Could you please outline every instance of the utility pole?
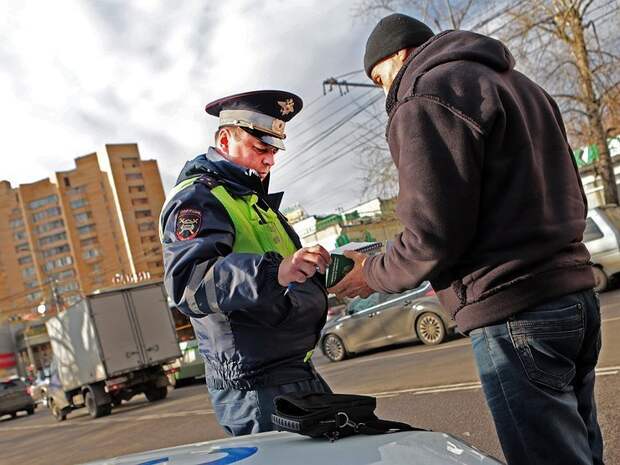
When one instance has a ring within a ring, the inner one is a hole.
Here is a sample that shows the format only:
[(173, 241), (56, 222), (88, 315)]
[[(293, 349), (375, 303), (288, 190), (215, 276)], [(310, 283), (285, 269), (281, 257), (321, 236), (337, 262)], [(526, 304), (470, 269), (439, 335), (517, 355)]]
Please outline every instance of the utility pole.
[(358, 87), (375, 88), (380, 89), (380, 87), (374, 84), (363, 83), (349, 82), (345, 80), (338, 80), (334, 77), (323, 80), (323, 93), (325, 96), (327, 92), (333, 91), (334, 87), (338, 88), (341, 96), (349, 92), (349, 87)]

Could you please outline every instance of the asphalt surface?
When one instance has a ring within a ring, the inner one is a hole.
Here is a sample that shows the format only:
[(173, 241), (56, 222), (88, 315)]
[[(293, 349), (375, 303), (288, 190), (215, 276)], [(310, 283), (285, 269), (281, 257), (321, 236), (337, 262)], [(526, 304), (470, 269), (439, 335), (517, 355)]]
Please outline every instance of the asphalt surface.
[[(420, 427), (454, 434), (488, 453), (502, 459), (501, 450), (479, 384), (476, 370), (468, 339), (458, 337), (436, 347), (429, 347), (417, 344), (368, 353), (337, 363), (331, 363), (320, 355), (315, 356), (316, 367), (336, 392), (373, 394), (379, 398), (377, 413), (382, 418), (405, 421)], [(225, 436), (215, 421), (204, 386), (198, 384), (170, 391), (166, 400), (151, 404), (141, 395), (113, 410), (112, 416), (92, 420), (83, 409), (71, 413), (65, 422), (57, 423), (45, 408), (40, 407), (32, 417), (22, 414), (14, 420), (7, 416), (0, 418), (0, 462), (4, 465), (74, 464), (136, 452), (220, 438)], [(620, 442), (620, 337), (620, 290), (602, 294), (603, 347), (598, 367), (596, 392), (600, 422), (606, 445), (606, 465), (620, 464), (620, 452), (615, 446)]]

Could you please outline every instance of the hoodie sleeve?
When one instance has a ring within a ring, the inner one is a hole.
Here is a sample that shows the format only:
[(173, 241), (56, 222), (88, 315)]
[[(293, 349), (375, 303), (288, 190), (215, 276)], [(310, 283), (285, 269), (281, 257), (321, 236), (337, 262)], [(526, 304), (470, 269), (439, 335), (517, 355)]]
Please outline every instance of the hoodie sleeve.
[(469, 246), (475, 235), (478, 215), (484, 145), (482, 132), (475, 122), (437, 98), (422, 96), (414, 96), (396, 108), (391, 118), (388, 129), (388, 144), (398, 170), (399, 184), (399, 194), (396, 213), (404, 227), (385, 254), (368, 257), (364, 271), (369, 286), (378, 291), (396, 293), (419, 286), (423, 281), (431, 279), (454, 264)]
[[(277, 278), (278, 270), (282, 257), (273, 251), (265, 254), (232, 253), (235, 236), (234, 226), (227, 212), (206, 186), (197, 183), (180, 192), (165, 206), (161, 216), (163, 230), (164, 274), (165, 287), (175, 306), (188, 316), (200, 318), (212, 313), (228, 313), (240, 310), (259, 312), (267, 322), (277, 322), (285, 317), (291, 304), (285, 288), (279, 285)], [(179, 218), (185, 216), (198, 225), (187, 238), (183, 238), (183, 229)]]

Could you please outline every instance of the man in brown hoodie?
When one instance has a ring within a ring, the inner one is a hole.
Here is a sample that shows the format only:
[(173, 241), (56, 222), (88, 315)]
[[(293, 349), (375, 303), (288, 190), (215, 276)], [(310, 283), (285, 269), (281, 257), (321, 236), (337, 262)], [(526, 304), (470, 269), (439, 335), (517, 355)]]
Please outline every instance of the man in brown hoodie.
[(514, 68), (514, 58), (500, 41), (466, 31), (448, 31), (435, 35), (424, 23), (396, 13), (381, 20), (368, 39), (364, 62), (367, 75), (386, 91), (387, 141), (400, 178), (397, 214), (404, 227), (385, 254), (370, 257), (357, 253), (348, 254), (357, 263), (351, 274), (329, 291), (348, 297), (374, 292), (399, 293), (429, 279), (442, 303), (457, 321), (460, 331), (470, 335), (485, 395), (493, 417), (502, 447), (509, 464), (602, 464), (602, 438), (597, 421), (594, 394), (595, 367), (600, 349), (600, 311), (588, 252), (582, 242), (587, 207), (584, 193), (556, 102), (540, 87)]

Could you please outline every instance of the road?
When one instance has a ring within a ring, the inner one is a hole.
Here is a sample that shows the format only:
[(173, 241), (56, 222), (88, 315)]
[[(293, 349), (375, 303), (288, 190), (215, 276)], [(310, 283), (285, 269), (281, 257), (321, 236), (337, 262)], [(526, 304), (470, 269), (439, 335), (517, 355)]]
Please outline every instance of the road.
[[(451, 433), (502, 459), (501, 450), (481, 391), (468, 338), (455, 338), (437, 347), (412, 345), (370, 353), (337, 363), (331, 363), (318, 354), (315, 359), (316, 367), (336, 392), (372, 394), (379, 398), (377, 412), (381, 418), (405, 421), (420, 427)], [(7, 415), (0, 420), (0, 461), (5, 465), (77, 464), (96, 459), (224, 437), (216, 422), (203, 385), (195, 385), (170, 391), (166, 400), (150, 405), (142, 395), (114, 410), (111, 416), (95, 420), (90, 419), (83, 409), (70, 414), (66, 422), (57, 423), (43, 407), (32, 416), (20, 416), (12, 421)], [(620, 464), (620, 450), (612, 446), (620, 442), (620, 337), (620, 289), (602, 295), (603, 347), (599, 364), (596, 391), (600, 421), (606, 444), (606, 464)]]

